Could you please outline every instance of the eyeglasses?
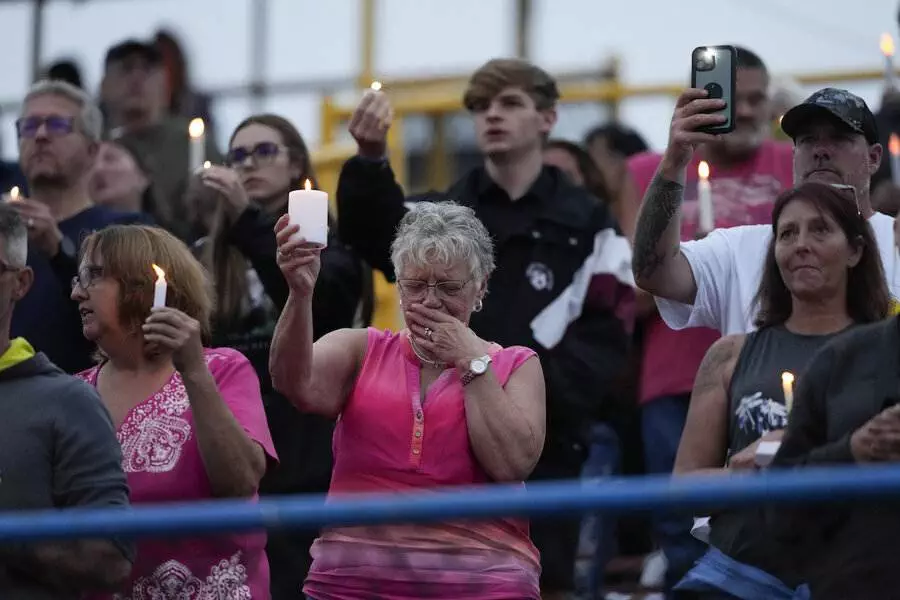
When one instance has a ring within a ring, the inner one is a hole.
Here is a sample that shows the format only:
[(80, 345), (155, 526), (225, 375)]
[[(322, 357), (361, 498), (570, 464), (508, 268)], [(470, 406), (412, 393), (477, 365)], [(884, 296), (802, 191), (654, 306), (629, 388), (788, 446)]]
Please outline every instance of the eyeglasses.
[(397, 281), (401, 294), (411, 301), (420, 301), (426, 297), (429, 289), (433, 288), (437, 297), (444, 299), (451, 298), (459, 295), (471, 279), (463, 281), (455, 280), (449, 280), (438, 282), (433, 284), (422, 280), (408, 279), (402, 279)]
[(49, 137), (62, 137), (71, 134), (75, 129), (75, 117), (52, 116), (42, 117), (35, 116), (31, 117), (20, 118), (16, 122), (16, 128), (17, 134), (20, 139), (32, 139), (36, 137), (41, 127), (45, 125), (47, 134)]
[(256, 166), (261, 166), (271, 164), (274, 160), (285, 148), (277, 143), (271, 142), (261, 142), (252, 147), (235, 147), (230, 150), (226, 158), (226, 164), (231, 167), (242, 165), (250, 158)]
[(80, 269), (75, 277), (73, 277), (71, 284), (72, 289), (79, 285), (83, 290), (87, 290), (96, 284), (98, 280), (103, 277), (103, 268), (99, 266), (87, 266)]

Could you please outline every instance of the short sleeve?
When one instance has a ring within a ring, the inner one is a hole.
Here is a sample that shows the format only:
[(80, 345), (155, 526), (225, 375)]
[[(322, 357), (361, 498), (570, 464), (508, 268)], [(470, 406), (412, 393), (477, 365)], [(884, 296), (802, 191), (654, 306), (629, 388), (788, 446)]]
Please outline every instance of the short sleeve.
[(126, 477), (122, 468), (122, 453), (110, 416), (95, 389), (86, 383), (73, 378), (60, 395), (60, 417), (55, 426), (53, 493), (56, 506), (62, 508), (85, 507), (126, 507), (130, 504)]
[(696, 327), (705, 327), (722, 331), (725, 324), (729, 287), (734, 276), (735, 253), (738, 245), (734, 239), (739, 233), (739, 228), (715, 229), (702, 240), (681, 242), (681, 251), (687, 260), (692, 270), (697, 289), (696, 297), (693, 306), (658, 297), (655, 300), (661, 316), (668, 326), (675, 330)]
[(220, 395), (249, 438), (261, 446), (270, 460), (278, 460), (269, 428), (263, 404), (258, 376), (248, 359), (238, 351), (228, 348), (218, 348), (207, 351), (207, 360), (210, 372), (215, 380)]

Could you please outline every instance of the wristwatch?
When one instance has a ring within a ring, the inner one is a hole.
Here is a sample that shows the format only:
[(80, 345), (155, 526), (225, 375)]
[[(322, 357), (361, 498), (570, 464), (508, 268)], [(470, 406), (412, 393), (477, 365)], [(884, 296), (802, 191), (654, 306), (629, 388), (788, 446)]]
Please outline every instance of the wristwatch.
[(488, 354), (471, 360), (467, 371), (461, 376), (460, 380), (463, 386), (468, 384), (477, 377), (487, 372), (488, 368), (492, 361), (492, 359)]

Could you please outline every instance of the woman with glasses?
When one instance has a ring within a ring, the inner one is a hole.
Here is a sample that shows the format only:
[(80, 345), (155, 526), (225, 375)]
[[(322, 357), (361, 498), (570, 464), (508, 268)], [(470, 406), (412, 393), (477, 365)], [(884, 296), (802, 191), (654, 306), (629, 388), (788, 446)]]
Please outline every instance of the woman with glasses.
[[(313, 342), (311, 296), (320, 272), (320, 251), (290, 237), (299, 230), (284, 217), (277, 223), (278, 262), (291, 290), (274, 335), (270, 365), (274, 384), (298, 409), (338, 419), (334, 440), (335, 461), (329, 494), (333, 497), (372, 492), (404, 492), (493, 482), (522, 483), (541, 455), (545, 433), (545, 393), (541, 366), (534, 352), (522, 347), (503, 347), (477, 337), (467, 325), (472, 312), (480, 310), (494, 262), (491, 238), (472, 210), (449, 202), (420, 202), (402, 218), (392, 248), (392, 262), (398, 276), (402, 312), (408, 327), (400, 332), (343, 329)], [(495, 519), (481, 522), (336, 528), (324, 531), (312, 548), (313, 563), (303, 591), (309, 598), (349, 600), (376, 597), (470, 599), (539, 599), (539, 560), (524, 519)]]
[[(328, 487), (332, 463), (331, 450), (332, 422), (324, 417), (300, 413), (272, 388), (268, 370), (269, 350), (277, 316), (287, 300), (289, 288), (276, 262), (275, 221), (286, 212), (289, 190), (301, 188), (305, 179), (316, 181), (305, 142), (293, 124), (278, 116), (264, 114), (250, 117), (237, 126), (231, 138), (225, 166), (215, 165), (198, 173), (191, 185), (198, 225), (205, 232), (195, 246), (198, 257), (214, 278), (217, 306), (212, 317), (213, 345), (238, 349), (250, 359), (259, 376), (268, 419), (281, 463), (263, 478), (261, 494), (325, 493)], [(361, 305), (371, 283), (364, 265), (336, 236), (336, 227), (331, 228), (327, 247), (322, 254), (322, 271), (313, 296), (315, 339), (333, 330), (354, 326)], [(278, 532), (270, 534), (267, 548), (272, 576), (273, 600), (294, 599), (310, 565), (309, 549), (319, 530)]]
[[(736, 475), (752, 473), (766, 462), (757, 454), (762, 442), (779, 442), (789, 418), (793, 381), (802, 381), (809, 360), (828, 342), (859, 324), (877, 322), (887, 316), (890, 300), (874, 233), (854, 203), (852, 188), (818, 183), (807, 183), (780, 194), (773, 208), (773, 231), (757, 296), (758, 314), (754, 333), (724, 336), (709, 349), (696, 376), (688, 414), (675, 465), (676, 474)], [(803, 572), (798, 569), (792, 549), (779, 543), (778, 532), (767, 529), (760, 510), (731, 510), (714, 513), (708, 538), (712, 547), (678, 586), (676, 597), (717, 599), (727, 598), (803, 598)]]
[[(96, 388), (111, 416), (122, 451), (122, 461), (133, 505), (199, 501), (220, 498), (256, 499), (261, 478), (276, 457), (263, 408), (258, 379), (247, 358), (231, 348), (205, 348), (213, 299), (205, 271), (185, 244), (163, 229), (145, 226), (112, 226), (90, 235), (82, 244), (79, 271), (73, 282), (71, 297), (78, 305), (84, 337), (98, 345), (100, 363), (78, 375)], [(269, 583), (265, 533), (216, 534), (217, 536), (140, 540), (127, 590), (114, 598), (269, 598)], [(167, 284), (164, 307), (155, 307), (155, 265), (164, 271)]]

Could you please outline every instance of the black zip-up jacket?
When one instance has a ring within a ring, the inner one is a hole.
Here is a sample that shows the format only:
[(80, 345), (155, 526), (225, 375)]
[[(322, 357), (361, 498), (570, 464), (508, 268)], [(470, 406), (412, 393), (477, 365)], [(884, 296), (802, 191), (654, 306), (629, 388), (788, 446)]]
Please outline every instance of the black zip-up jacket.
[[(530, 192), (513, 204), (481, 167), (472, 171), (452, 186), (445, 196), (474, 209), (494, 239), (497, 268), (491, 278), (481, 312), (472, 313), (470, 325), (478, 336), (505, 346), (520, 345), (534, 349), (540, 357), (547, 386), (548, 431), (546, 453), (558, 448), (567, 453), (584, 446), (585, 430), (590, 421), (601, 417), (625, 362), (634, 318), (634, 293), (629, 274), (631, 252), (607, 208), (582, 188), (575, 186), (556, 168), (545, 167)], [(353, 157), (344, 164), (337, 189), (340, 236), (364, 259), (394, 281), (389, 250), (398, 223), (408, 209), (406, 204), (435, 198), (427, 196), (406, 198), (388, 163)], [(588, 262), (594, 272), (573, 284), (573, 278)]]

